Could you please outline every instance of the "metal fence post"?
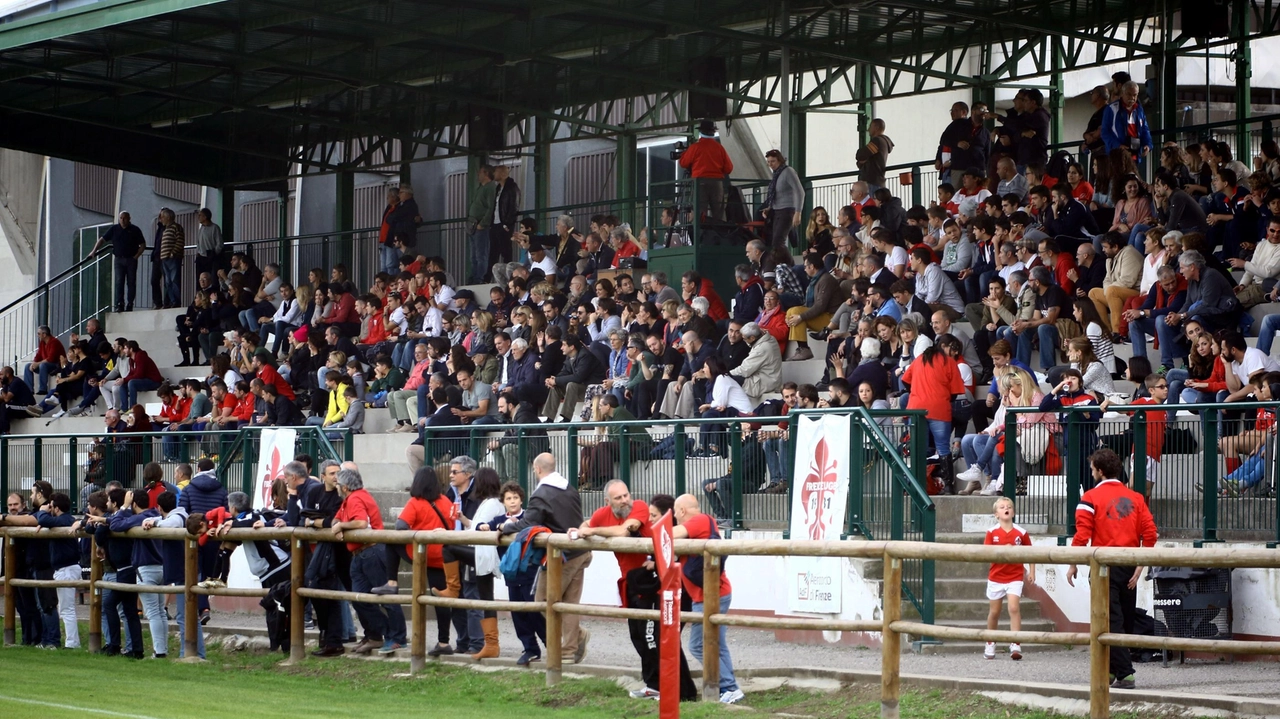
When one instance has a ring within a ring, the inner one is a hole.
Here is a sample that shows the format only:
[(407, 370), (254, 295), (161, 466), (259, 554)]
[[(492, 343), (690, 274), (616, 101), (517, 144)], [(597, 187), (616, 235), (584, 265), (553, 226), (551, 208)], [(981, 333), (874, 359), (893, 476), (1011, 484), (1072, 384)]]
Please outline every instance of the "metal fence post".
[[(1017, 438), (1018, 427), (1017, 422), (1017, 415), (1006, 408), (1004, 435), (1003, 438), (1005, 450), (1003, 460), (1002, 485), (1002, 495), (1011, 499), (1015, 499), (1018, 470), (1019, 446)], [(1050, 434), (1048, 441), (1054, 441)]]
[(1216, 420), (1203, 421), (1203, 476), (1202, 511), (1203, 541), (1217, 541), (1218, 515), (1218, 496), (1220, 485), (1218, 470), (1219, 462), (1218, 439), (1218, 426)]
[[(547, 551), (547, 563), (544, 577), (547, 583), (545, 616), (546, 620), (546, 639), (545, 643), (547, 651), (546, 678), (546, 686), (555, 686), (560, 682), (562, 671), (562, 622), (560, 614), (553, 606), (561, 600), (563, 581), (563, 569), (564, 559), (562, 550), (550, 546)], [(6, 602), (6, 612), (9, 606)]]
[(743, 466), (742, 437), (741, 432), (736, 425), (729, 425), (733, 428), (729, 431), (731, 451), (730, 455), (733, 515), (732, 529), (739, 530), (744, 528), (743, 484), (746, 476), (745, 467)]
[(851, 419), (851, 430), (848, 462), (850, 479), (847, 502), (847, 513), (844, 531), (845, 535), (857, 534), (866, 538), (862, 527), (865, 462), (864, 457), (864, 429), (859, 417), (855, 415)]
[(252, 443), (250, 437), (246, 434), (242, 434), (244, 440), (241, 445), (242, 459), (242, 491), (252, 497), (254, 492), (254, 473), (252, 467), (255, 452), (252, 451)]
[(43, 467), (43, 437), (35, 437), (33, 444), (33, 480), (44, 480)]
[(570, 482), (576, 483), (578, 478), (579, 465), (578, 436), (578, 428), (576, 424), (570, 424), (567, 430), (566, 439), (566, 444), (568, 471), (566, 475)]
[(912, 205), (922, 205), (921, 169), (919, 165), (913, 165), (910, 172), (912, 189), (911, 188)]
[(1109, 631), (1109, 567), (1101, 565), (1095, 560), (1091, 560), (1090, 567), (1090, 719), (1107, 719), (1109, 715), (1109, 647), (1101, 643), (1099, 639), (1100, 635)]
[(703, 669), (703, 701), (717, 701), (719, 697), (719, 664), (720, 642), (718, 627), (712, 621), (712, 617), (720, 611), (721, 560), (719, 556), (706, 551), (704, 559), (702, 629), (704, 650), (702, 659)]
[(881, 705), (881, 719), (899, 719), (899, 714), (901, 643), (901, 635), (890, 626), (901, 618), (903, 565), (901, 559), (892, 556), (886, 551), (883, 560), (884, 581), (883, 586), (882, 628)]
[(425, 544), (413, 543), (412, 582), (411, 596), (413, 601), (410, 616), (410, 665), (411, 672), (416, 673), (423, 671), (426, 665), (426, 607), (418, 599), (427, 594), (427, 561), (428, 548)]
[(78, 437), (72, 436), (68, 441), (69, 461), (68, 493), (73, 502), (73, 507), (77, 507), (83, 512), (84, 508), (78, 506), (78, 504), (81, 493), (76, 491), (74, 485), (77, 472), (77, 461)]
[[(10, 444), (7, 436), (0, 436), (0, 496), (8, 497), (9, 492), (9, 476)], [(108, 472), (111, 463), (109, 461), (108, 466)]]
[(1140, 494), (1147, 496), (1146, 457), (1148, 423), (1146, 410), (1138, 410), (1135, 415), (1134, 428), (1134, 438), (1131, 456), (1132, 460), (1132, 488)]
[(624, 483), (629, 487), (635, 486), (631, 483), (631, 454), (630, 435), (628, 431), (628, 426), (618, 427), (619, 476)]
[(673, 429), (675, 481), (674, 496), (681, 496), (687, 492), (687, 480), (685, 463), (686, 459), (685, 454), (685, 425), (677, 423)]
[[(519, 428), (517, 431), (517, 461), (518, 469), (517, 474), (518, 482), (527, 497), (530, 491), (529, 486), (529, 450), (524, 428)], [(504, 449), (500, 445), (496, 451), (500, 454)]]
[[(1081, 444), (1079, 414), (1075, 412), (1068, 412), (1066, 441), (1067, 455), (1064, 459), (1064, 467), (1066, 471), (1066, 484), (1067, 508), (1074, 508), (1078, 503), (1081, 495), (1080, 470), (1081, 455), (1082, 449)], [(1076, 530), (1074, 509), (1068, 509), (1066, 520), (1068, 536), (1073, 536)]]

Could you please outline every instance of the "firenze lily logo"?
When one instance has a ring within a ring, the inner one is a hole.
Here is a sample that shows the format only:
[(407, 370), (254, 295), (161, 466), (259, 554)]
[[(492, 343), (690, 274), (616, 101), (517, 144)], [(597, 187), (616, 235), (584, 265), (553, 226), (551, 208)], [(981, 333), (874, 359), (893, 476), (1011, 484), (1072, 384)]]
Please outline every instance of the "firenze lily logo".
[(837, 462), (832, 458), (825, 437), (818, 441), (810, 468), (801, 488), (801, 501), (805, 514), (805, 524), (808, 529), (808, 537), (812, 540), (821, 540), (825, 538), (825, 533), (829, 520), (828, 514), (831, 508), (832, 498), (838, 485)]
[(270, 464), (264, 469), (262, 485), (262, 506), (277, 509), (282, 509), (274, 507), (273, 502), (273, 494), (272, 490), (274, 482), (278, 480), (282, 474), (282, 466), (280, 460), (280, 453), (278, 445), (272, 451)]

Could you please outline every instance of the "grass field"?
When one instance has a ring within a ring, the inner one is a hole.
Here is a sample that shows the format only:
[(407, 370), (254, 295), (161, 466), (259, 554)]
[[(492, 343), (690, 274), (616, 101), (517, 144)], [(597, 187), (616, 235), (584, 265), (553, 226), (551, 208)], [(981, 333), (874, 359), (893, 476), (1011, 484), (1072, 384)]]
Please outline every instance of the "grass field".
[[(631, 700), (617, 684), (603, 679), (567, 679), (557, 688), (545, 688), (542, 673), (526, 671), (478, 672), (465, 667), (431, 663), (424, 673), (406, 678), (407, 662), (310, 659), (296, 667), (279, 667), (280, 655), (225, 653), (211, 646), (208, 663), (190, 665), (167, 661), (137, 661), (67, 650), (53, 651), (16, 647), (0, 649), (0, 717), (7, 719), (44, 719), (58, 717), (141, 719), (322, 717), (396, 718), (426, 714), (454, 719), (490, 719), (494, 717), (583, 719), (657, 717), (657, 702)], [(701, 703), (682, 705), (682, 716), (692, 719), (719, 717), (807, 716), (817, 719), (872, 719), (879, 716), (878, 686), (856, 684), (828, 694), (785, 688), (749, 693), (745, 705), (731, 708)], [(903, 719), (1048, 719), (1051, 714), (1006, 706), (976, 695), (933, 692), (904, 692), (901, 705)]]

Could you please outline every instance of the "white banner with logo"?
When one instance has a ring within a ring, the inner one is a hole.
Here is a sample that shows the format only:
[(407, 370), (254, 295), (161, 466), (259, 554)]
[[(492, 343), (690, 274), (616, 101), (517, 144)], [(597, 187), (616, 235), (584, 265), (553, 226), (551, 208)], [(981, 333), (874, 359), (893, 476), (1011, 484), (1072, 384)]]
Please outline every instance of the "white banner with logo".
[[(802, 416), (792, 431), (796, 433), (796, 455), (793, 469), (790, 538), (797, 540), (839, 540), (844, 527), (849, 486), (849, 452), (850, 418), (846, 415), (822, 415), (815, 418)], [(810, 557), (787, 557), (788, 608), (795, 613), (839, 614), (842, 610), (842, 560), (838, 558)]]
[(252, 508), (257, 510), (272, 509), (284, 510), (284, 507), (274, 508), (272, 502), (272, 486), (275, 480), (282, 478), (282, 471), (285, 465), (292, 461), (295, 454), (297, 431), (291, 428), (270, 428), (261, 430)]

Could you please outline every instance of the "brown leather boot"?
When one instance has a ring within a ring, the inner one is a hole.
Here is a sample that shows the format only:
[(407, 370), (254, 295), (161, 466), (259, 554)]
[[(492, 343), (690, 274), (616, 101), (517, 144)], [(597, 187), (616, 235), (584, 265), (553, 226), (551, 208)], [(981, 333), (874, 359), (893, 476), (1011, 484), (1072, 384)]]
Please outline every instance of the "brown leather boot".
[(483, 629), (484, 639), (484, 643), (482, 649), (477, 653), (470, 655), (473, 659), (478, 660), (486, 658), (497, 658), (500, 654), (498, 626), (498, 621), (495, 616), (494, 618), (483, 618), (481, 624)]
[(451, 598), (458, 598), (461, 592), (460, 571), (460, 566), (458, 561), (452, 561), (443, 563), (443, 569), (446, 579), (446, 586), (444, 590), (431, 589), (432, 596)]

